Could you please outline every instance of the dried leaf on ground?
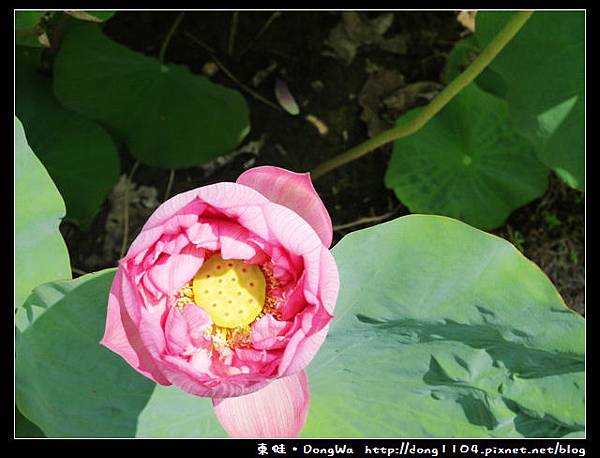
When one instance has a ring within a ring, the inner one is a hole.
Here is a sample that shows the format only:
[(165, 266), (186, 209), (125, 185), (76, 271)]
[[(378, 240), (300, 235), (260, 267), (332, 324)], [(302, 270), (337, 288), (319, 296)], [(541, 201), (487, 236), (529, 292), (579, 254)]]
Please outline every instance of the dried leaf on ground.
[(358, 97), (358, 102), (362, 109), (360, 118), (367, 126), (369, 136), (373, 136), (390, 128), (393, 124), (381, 118), (380, 113), (380, 105), (381, 101), (399, 89), (405, 86), (405, 79), (403, 75), (395, 71), (383, 69), (370, 74)]
[(371, 137), (392, 127), (399, 115), (419, 105), (421, 101), (431, 101), (439, 92), (443, 86), (439, 83), (427, 81), (420, 81), (406, 85), (404, 76), (392, 70), (382, 69), (371, 73), (358, 98), (359, 105), (362, 107), (361, 120), (365, 122)]
[(384, 40), (379, 43), (379, 47), (383, 50), (389, 52), (400, 55), (405, 55), (408, 51), (408, 34), (400, 34)]
[(361, 120), (365, 122), (368, 128), (369, 136), (373, 136), (390, 128), (394, 124), (383, 119), (380, 115), (380, 107), (381, 101), (405, 85), (405, 79), (403, 75), (395, 71), (385, 69), (370, 75), (362, 90), (358, 97), (358, 103), (363, 109), (361, 115)]
[(476, 22), (476, 17), (477, 11), (467, 10), (461, 10), (457, 16), (457, 21), (467, 29), (471, 32), (475, 32)]
[(199, 169), (203, 171), (203, 176), (206, 177), (210, 176), (223, 167), (230, 163), (238, 156), (245, 154), (251, 154), (257, 156), (259, 155), (265, 143), (266, 135), (265, 133), (257, 139), (245, 143), (239, 148), (228, 154), (220, 156), (213, 160), (199, 167)]
[(109, 196), (110, 210), (106, 220), (102, 246), (101, 256), (95, 256), (87, 261), (90, 267), (106, 265), (119, 258), (124, 231), (124, 216), (125, 195), (127, 194), (129, 235), (129, 241), (133, 240), (147, 219), (159, 205), (157, 188), (147, 186), (138, 186), (123, 174)]
[(343, 12), (341, 16), (341, 21), (332, 29), (328, 38), (324, 44), (329, 48), (323, 52), (323, 55), (333, 57), (341, 60), (347, 65), (352, 63), (357, 53), (359, 47), (366, 45), (375, 44), (387, 51), (399, 54), (406, 54), (408, 48), (406, 35), (398, 35), (386, 39), (383, 36), (391, 26), (394, 20), (394, 13), (388, 13), (381, 15), (369, 20), (359, 13), (355, 12)]
[(408, 85), (395, 91), (384, 99), (382, 103), (387, 118), (395, 119), (400, 114), (407, 111), (412, 108), (416, 107), (420, 101), (430, 102), (440, 91), (444, 86), (436, 82), (426, 81), (419, 81)]

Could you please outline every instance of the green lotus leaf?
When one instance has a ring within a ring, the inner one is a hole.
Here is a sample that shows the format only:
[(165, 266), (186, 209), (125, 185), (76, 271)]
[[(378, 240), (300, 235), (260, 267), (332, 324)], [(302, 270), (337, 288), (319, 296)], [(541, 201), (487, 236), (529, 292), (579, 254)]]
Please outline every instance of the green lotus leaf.
[(553, 285), (538, 267), (524, 257), (509, 243), (458, 221), (441, 216), (411, 215), (348, 235), (332, 249), (340, 274), (341, 288), (333, 322), (326, 340), (308, 370), (311, 387), (311, 405), (302, 437), (539, 437), (582, 436), (584, 428), (584, 320), (566, 307)]
[[(506, 101), (485, 92), (471, 83), (440, 112), (415, 134), (398, 140), (394, 143), (392, 155), (385, 178), (386, 186), (394, 190), (399, 200), (409, 207), (410, 212), (439, 214), (457, 218), (482, 229), (491, 229), (502, 224), (513, 210), (542, 195), (547, 187), (547, 177), (549, 170), (537, 158), (532, 144), (512, 128)], [(417, 108), (399, 119), (398, 125), (410, 122), (422, 108)]]
[(64, 108), (53, 95), (51, 80), (38, 72), (39, 53), (29, 48), (16, 47), (16, 112), (23, 123), (31, 145), (58, 187), (65, 201), (68, 217), (78, 221), (85, 226), (90, 223), (118, 179), (120, 172), (120, 161), (115, 144), (109, 134), (98, 124)]
[[(572, 187), (583, 191), (585, 184), (585, 115), (584, 111), (585, 97), (585, 11), (539, 11), (534, 13), (521, 30), (489, 66), (502, 77), (507, 87), (506, 96), (515, 125), (535, 143), (540, 160), (553, 169)], [(506, 22), (512, 13), (504, 12), (482, 11), (477, 16), (476, 37), (481, 46), (485, 47)]]
[(42, 431), (34, 424), (25, 417), (22, 414), (15, 406), (15, 437), (24, 438), (45, 437)]
[(29, 146), (21, 122), (15, 117), (15, 242), (15, 308), (22, 304), (33, 289), (40, 284), (57, 279), (71, 278), (71, 271), (68, 250), (58, 228), (65, 211), (64, 202), (46, 170)]
[(166, 64), (128, 49), (105, 36), (96, 24), (82, 23), (73, 26), (65, 37), (54, 64), (54, 88), (57, 98), (67, 107), (87, 117), (102, 122), (114, 133), (125, 140), (131, 154), (148, 165), (166, 168), (181, 168), (201, 164), (233, 150), (249, 131), (248, 108), (244, 99), (237, 91), (214, 84), (203, 76), (193, 74), (183, 66)]

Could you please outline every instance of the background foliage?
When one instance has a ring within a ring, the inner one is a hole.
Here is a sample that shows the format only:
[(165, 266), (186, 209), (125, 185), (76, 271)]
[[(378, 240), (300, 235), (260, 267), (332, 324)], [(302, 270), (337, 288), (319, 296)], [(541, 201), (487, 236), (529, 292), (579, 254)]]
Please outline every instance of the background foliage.
[(116, 146), (108, 133), (98, 124), (63, 107), (53, 95), (51, 80), (38, 72), (40, 61), (39, 51), (19, 46), (16, 52), (16, 112), (28, 133), (28, 139), (59, 189), (67, 207), (67, 216), (85, 225), (89, 224), (117, 181), (120, 171), (120, 163)]
[(134, 156), (146, 164), (166, 168), (180, 168), (200, 164), (232, 150), (241, 142), (249, 128), (248, 110), (245, 100), (238, 92), (212, 83), (205, 77), (193, 74), (183, 67), (164, 63), (132, 51), (111, 41), (93, 24), (78, 24), (69, 31), (54, 62), (54, 88), (57, 98), (66, 106), (85, 116), (103, 122), (119, 138), (123, 139)]
[[(536, 12), (516, 36), (468, 89), (463, 91), (431, 122), (414, 136), (396, 140), (385, 183), (412, 212), (435, 213), (456, 217), (483, 229), (492, 229), (502, 224), (513, 210), (540, 196), (547, 187), (545, 166), (551, 168), (570, 186), (579, 190), (584, 188), (584, 12)], [(484, 49), (514, 13), (484, 11), (477, 14), (475, 33), (456, 44), (442, 75), (448, 83), (472, 60), (473, 49)], [(397, 120), (400, 124), (410, 122), (417, 109)]]

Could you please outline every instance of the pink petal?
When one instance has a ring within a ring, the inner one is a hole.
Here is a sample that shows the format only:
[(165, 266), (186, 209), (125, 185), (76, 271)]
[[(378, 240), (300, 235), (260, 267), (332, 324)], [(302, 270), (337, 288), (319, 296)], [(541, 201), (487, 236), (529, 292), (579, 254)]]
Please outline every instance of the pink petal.
[(181, 253), (186, 246), (190, 244), (188, 237), (185, 234), (181, 233), (175, 237), (171, 240), (164, 244), (162, 251), (169, 254), (177, 254)]
[[(140, 309), (144, 306), (144, 302), (139, 290), (134, 281), (132, 273), (129, 270), (127, 265), (124, 261), (120, 261), (117, 274), (121, 273), (120, 282), (119, 281), (120, 294), (118, 295), (119, 305), (122, 310), (124, 308), (127, 314), (136, 326), (139, 322), (140, 318)], [(118, 275), (116, 275), (112, 287), (117, 288), (116, 284)], [(116, 288), (114, 293), (117, 293)]]
[(331, 314), (333, 314), (338, 295), (340, 283), (339, 279), (339, 275), (335, 261), (332, 254), (327, 250), (323, 249), (321, 252), (320, 265), (320, 270), (319, 291), (323, 307)]
[(266, 339), (280, 334), (288, 324), (286, 321), (280, 321), (276, 319), (272, 314), (266, 314), (258, 319), (252, 327), (252, 338), (258, 341)]
[(285, 321), (277, 321), (271, 314), (267, 314), (258, 319), (252, 327), (252, 333), (251, 335), (253, 347), (257, 349), (274, 349), (281, 348), (285, 345), (287, 338), (283, 333), (285, 328), (289, 327), (289, 323)]
[(239, 348), (235, 350), (233, 361), (233, 367), (241, 373), (244, 374), (255, 374), (262, 375), (269, 378), (276, 376), (277, 368), (283, 352), (282, 350), (269, 351), (265, 350), (259, 350), (252, 348)]
[[(270, 231), (271, 240), (276, 240), (285, 249), (289, 252), (294, 255), (302, 256), (306, 265), (307, 260), (313, 263), (318, 262), (321, 248), (324, 248), (320, 239), (309, 224), (297, 214), (285, 207), (277, 204), (271, 204), (263, 206), (263, 212), (264, 218)], [(315, 283), (318, 283), (318, 271), (315, 274)]]
[(214, 251), (218, 249), (219, 244), (218, 234), (216, 230), (211, 224), (203, 223), (197, 223), (186, 230), (187, 236), (191, 243), (198, 245), (205, 249)]
[(121, 304), (122, 300), (121, 297), (123, 277), (124, 272), (120, 268), (116, 273), (109, 296), (107, 318), (104, 335), (100, 343), (109, 349), (123, 357), (133, 368), (145, 376), (162, 385), (171, 385), (165, 377), (156, 366), (152, 358), (142, 342), (136, 325), (125, 309)]
[(304, 264), (301, 257), (286, 250), (277, 245), (269, 245), (268, 247), (273, 265), (274, 263), (273, 272), (274, 276), (283, 284), (285, 284), (289, 281), (296, 281), (302, 274), (304, 270)]
[[(194, 214), (177, 214), (160, 225), (164, 234), (177, 234), (184, 230), (188, 228), (197, 222), (200, 212), (204, 207), (198, 205), (198, 213)], [(194, 208), (197, 206), (193, 206)]]
[(326, 208), (315, 189), (310, 178), (310, 173), (297, 173), (273, 166), (263, 166), (250, 169), (239, 176), (236, 182), (255, 189), (271, 201), (289, 208), (300, 216), (311, 225), (327, 248), (331, 245), (333, 232), (331, 219)]
[(164, 235), (161, 227), (157, 227), (146, 230), (143, 229), (130, 246), (124, 260), (134, 259), (136, 263), (139, 263), (139, 255), (141, 255)]
[(145, 273), (142, 278), (141, 285), (144, 287), (139, 290), (140, 294), (144, 294), (141, 292), (145, 291), (146, 295), (150, 295), (153, 301), (158, 300), (162, 297), (164, 297), (164, 293), (159, 289), (156, 286), (150, 277), (148, 273)]
[(223, 182), (194, 189), (184, 193), (181, 193), (171, 198), (158, 207), (145, 224), (142, 231), (145, 231), (156, 227), (160, 227), (176, 214), (185, 213), (194, 213), (198, 215), (202, 214), (207, 204), (215, 208), (222, 210), (233, 208), (238, 208), (242, 211), (249, 207), (256, 207), (265, 204), (267, 201), (262, 195), (255, 191), (244, 186), (239, 186), (234, 183)]
[(218, 222), (218, 227), (221, 253), (222, 259), (235, 259), (248, 260), (254, 257), (257, 253), (256, 248), (247, 242), (248, 236), (248, 231), (239, 225), (227, 222)]
[[(206, 208), (206, 204), (200, 199), (198, 199), (198, 190), (203, 188), (198, 188), (174, 196), (166, 201), (157, 208), (143, 226), (142, 233), (153, 228), (160, 228), (163, 232), (165, 227), (171, 227), (173, 223), (168, 223), (177, 215), (185, 216), (186, 215), (192, 215), (197, 217), (203, 213)], [(185, 227), (189, 227), (186, 223)]]
[(211, 387), (207, 386), (207, 382), (213, 377), (207, 373), (202, 374), (189, 363), (180, 358), (175, 356), (165, 355), (163, 359), (163, 364), (161, 364), (161, 370), (173, 385), (192, 395), (203, 397), (209, 397), (213, 395), (214, 391)]
[(180, 355), (191, 345), (197, 347), (203, 345), (203, 334), (207, 327), (211, 325), (211, 320), (207, 313), (200, 307), (193, 303), (185, 306), (181, 312), (177, 307), (172, 307), (169, 312), (165, 325), (165, 334), (168, 348), (171, 353), (175, 355)]
[(290, 340), (284, 352), (278, 371), (278, 375), (283, 376), (294, 373), (303, 369), (311, 362), (326, 338), (329, 328), (328, 324), (318, 332), (307, 338), (303, 331), (299, 330)]
[(256, 392), (238, 397), (230, 398), (212, 398), (215, 412), (222, 426), (231, 437), (258, 438), (278, 438), (297, 437), (305, 423), (308, 411), (309, 399), (309, 387), (307, 375), (302, 371), (288, 377), (278, 379)]
[(205, 350), (200, 350), (195, 354), (190, 362), (186, 361), (180, 357), (165, 355), (160, 366), (162, 372), (172, 384), (193, 395), (204, 397), (221, 397), (240, 396), (260, 389), (269, 383), (268, 378), (259, 374), (244, 374), (225, 377), (212, 376), (213, 369), (222, 369), (214, 366), (218, 363), (218, 359), (209, 357)]
[(329, 314), (321, 305), (310, 305), (301, 315), (301, 329), (306, 333), (307, 337), (311, 336), (325, 327), (333, 319), (333, 315)]
[(282, 320), (290, 320), (304, 309), (307, 305), (306, 299), (304, 293), (305, 274), (304, 272), (299, 280), (288, 295), (286, 300), (280, 309)]
[(189, 335), (187, 323), (181, 312), (176, 307), (172, 307), (167, 318), (165, 325), (165, 334), (167, 347), (170, 353), (174, 355), (179, 355), (183, 353), (191, 343)]
[(195, 352), (189, 362), (190, 365), (199, 372), (203, 374), (213, 375), (211, 372), (212, 360), (209, 354), (209, 350), (202, 349), (199, 351)]
[(166, 349), (167, 345), (162, 324), (163, 320), (162, 320), (164, 312), (169, 311), (166, 307), (161, 310), (157, 307), (148, 309), (144, 308), (140, 309), (140, 320), (138, 326), (138, 330), (141, 341), (148, 352), (155, 361), (160, 361)]
[(149, 275), (154, 285), (167, 295), (173, 295), (187, 282), (193, 277), (202, 265), (204, 260), (204, 250), (196, 248), (190, 245), (183, 250), (180, 254), (175, 254), (171, 255), (163, 254), (149, 271)]
[(208, 327), (212, 324), (212, 321), (204, 309), (194, 304), (190, 304), (184, 308), (183, 315), (187, 323), (189, 334), (193, 345), (198, 346), (204, 342), (204, 333)]
[(129, 248), (126, 259), (135, 259), (139, 262), (138, 255), (148, 249), (167, 232), (187, 231), (194, 227), (199, 216), (209, 212), (211, 206), (231, 217), (239, 219), (240, 223), (248, 222), (260, 236), (267, 237), (268, 230), (262, 218), (261, 206), (268, 203), (267, 199), (256, 191), (250, 188), (232, 183), (223, 182), (198, 188), (176, 195), (159, 206), (146, 222), (141, 231)]
[(167, 236), (163, 236), (151, 248), (142, 250), (138, 255), (137, 254), (132, 262), (128, 263), (132, 266), (135, 265), (140, 266), (144, 271), (150, 269), (152, 266), (163, 252), (164, 251), (165, 243), (162, 239), (169, 237)]
[[(335, 262), (332, 255), (326, 248), (322, 247), (319, 252), (311, 252), (304, 256), (305, 268), (304, 297), (308, 303), (317, 305), (319, 309), (317, 310), (315, 315), (322, 315), (324, 311), (330, 318), (333, 314), (339, 288), (339, 276)], [(321, 318), (328, 319), (324, 314)]]

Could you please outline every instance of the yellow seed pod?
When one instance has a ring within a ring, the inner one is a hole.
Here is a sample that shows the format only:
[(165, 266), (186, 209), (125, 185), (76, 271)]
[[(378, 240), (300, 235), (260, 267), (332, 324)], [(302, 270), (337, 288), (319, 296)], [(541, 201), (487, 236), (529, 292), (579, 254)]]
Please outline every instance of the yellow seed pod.
[(216, 325), (226, 328), (233, 328), (246, 326), (253, 322), (262, 310), (265, 300), (266, 283), (264, 275), (259, 267), (240, 260), (223, 260), (220, 255), (212, 255), (203, 265), (194, 278), (192, 286), (195, 303), (204, 308)]

